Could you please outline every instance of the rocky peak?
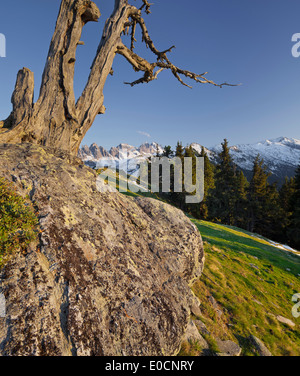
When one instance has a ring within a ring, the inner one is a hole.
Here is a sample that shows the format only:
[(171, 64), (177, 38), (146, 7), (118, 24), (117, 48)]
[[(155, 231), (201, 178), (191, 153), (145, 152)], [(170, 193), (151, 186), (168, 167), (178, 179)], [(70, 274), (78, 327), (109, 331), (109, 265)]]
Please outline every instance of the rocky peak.
[(110, 156), (109, 155), (109, 153), (101, 146), (99, 146), (95, 143), (93, 143), (90, 147), (89, 149), (93, 156), (93, 158), (97, 160), (102, 158)]
[(138, 149), (138, 151), (142, 154), (147, 154), (156, 155), (158, 148), (158, 150), (160, 154), (163, 152), (163, 148), (155, 142), (150, 143), (145, 143), (141, 145)]

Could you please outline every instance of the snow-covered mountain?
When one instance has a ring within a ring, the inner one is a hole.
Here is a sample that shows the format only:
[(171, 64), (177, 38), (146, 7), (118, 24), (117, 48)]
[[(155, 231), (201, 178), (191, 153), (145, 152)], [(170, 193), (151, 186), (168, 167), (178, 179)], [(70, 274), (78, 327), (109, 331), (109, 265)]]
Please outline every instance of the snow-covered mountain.
[[(300, 162), (300, 140), (291, 138), (281, 137), (276, 139), (262, 141), (254, 144), (241, 144), (230, 147), (230, 153), (235, 163), (245, 174), (249, 178), (250, 178), (254, 160), (258, 154), (260, 155), (268, 169), (272, 174), (271, 181), (277, 181), (282, 183), (287, 175), (289, 177), (294, 176), (296, 169)], [(221, 151), (222, 147), (221, 144), (206, 150), (208, 155), (208, 156), (213, 163), (216, 163), (218, 159), (218, 155)], [(192, 145), (195, 151), (200, 152), (202, 147), (200, 144), (194, 143)]]
[[(230, 147), (230, 152), (233, 159), (237, 165), (245, 174), (249, 179), (251, 176), (251, 172), (254, 160), (258, 154), (263, 158), (268, 170), (272, 172), (272, 176), (271, 181), (283, 182), (286, 176), (290, 177), (294, 175), (296, 169), (300, 162), (300, 140), (283, 137), (271, 140), (267, 140), (253, 144), (241, 144)], [(85, 146), (80, 149), (79, 156), (85, 163), (91, 167), (101, 167), (102, 164), (112, 164), (117, 162), (120, 169), (126, 170), (130, 173), (135, 173), (137, 169), (136, 166), (138, 161), (157, 155), (157, 149), (162, 154), (163, 148), (156, 143), (146, 143), (137, 148), (133, 146), (125, 144), (121, 144), (117, 147), (113, 147), (108, 151), (100, 146), (93, 144), (89, 147)], [(210, 148), (205, 148), (206, 153), (213, 163), (217, 163), (218, 155), (222, 149), (221, 144)], [(191, 143), (192, 147), (197, 153), (201, 154), (202, 145), (198, 143)]]
[(116, 147), (113, 147), (108, 151), (102, 147), (94, 143), (89, 147), (85, 145), (79, 151), (78, 156), (83, 160), (85, 164), (93, 168), (100, 168), (106, 166), (113, 166), (130, 174), (134, 174), (138, 169), (138, 163), (152, 156), (156, 156), (157, 151), (160, 155), (163, 151), (163, 147), (154, 142), (150, 144), (146, 142), (137, 148), (131, 145), (125, 144), (121, 144)]

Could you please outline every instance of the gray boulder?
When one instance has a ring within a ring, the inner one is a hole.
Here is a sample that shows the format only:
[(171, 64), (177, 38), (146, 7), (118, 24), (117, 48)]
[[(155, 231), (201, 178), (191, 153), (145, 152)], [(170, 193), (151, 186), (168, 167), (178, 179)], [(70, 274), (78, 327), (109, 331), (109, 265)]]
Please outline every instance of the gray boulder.
[(197, 343), (201, 346), (202, 350), (206, 350), (209, 349), (209, 346), (205, 339), (202, 337), (193, 321), (190, 321), (187, 327), (184, 337), (183, 336), (183, 341), (190, 342), (199, 342)]
[(291, 320), (286, 318), (282, 316), (278, 316), (276, 317), (279, 322), (287, 325), (292, 328), (296, 326), (296, 324), (292, 321)]
[(201, 237), (197, 229), (181, 211), (156, 200), (140, 198), (135, 199), (116, 193), (99, 193), (96, 187), (96, 173), (83, 165), (81, 161), (64, 153), (30, 144), (12, 145), (0, 145), (0, 176), (12, 181), (21, 195), (27, 195), (38, 209), (41, 232), (37, 241), (24, 252), (15, 254), (0, 272), (0, 289), (6, 300), (6, 317), (0, 321), (0, 355), (103, 355), (107, 356), (128, 355), (173, 355), (178, 353), (189, 320), (191, 307), (195, 302), (189, 286), (202, 273), (204, 257)]
[(250, 335), (249, 339), (250, 341), (254, 346), (260, 356), (267, 357), (272, 356), (271, 352), (270, 352), (261, 340), (256, 337), (252, 335)]
[(242, 350), (239, 345), (234, 342), (229, 340), (225, 341), (220, 341), (222, 340), (218, 339), (216, 341), (218, 347), (220, 351), (221, 352), (216, 355), (219, 356), (232, 356), (232, 357), (241, 355)]

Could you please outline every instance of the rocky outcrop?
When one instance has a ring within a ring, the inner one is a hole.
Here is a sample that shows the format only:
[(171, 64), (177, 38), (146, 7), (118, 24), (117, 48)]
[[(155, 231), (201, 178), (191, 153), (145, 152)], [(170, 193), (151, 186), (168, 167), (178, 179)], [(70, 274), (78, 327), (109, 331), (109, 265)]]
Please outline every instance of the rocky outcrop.
[(202, 352), (209, 351), (209, 346), (205, 339), (202, 337), (197, 328), (197, 327), (193, 321), (191, 320), (189, 323), (185, 334), (183, 340), (185, 342), (197, 343), (200, 347), (202, 351)]
[(188, 285), (202, 273), (204, 257), (201, 237), (197, 229), (181, 211), (158, 201), (140, 198), (134, 199), (115, 193), (99, 193), (96, 187), (96, 174), (76, 158), (62, 152), (57, 153), (36, 145), (24, 144), (20, 145), (0, 145), (0, 175), (13, 182), (20, 194), (29, 196), (38, 211), (41, 232), (36, 243), (31, 245), (27, 251), (15, 254), (0, 273), (0, 291), (6, 298), (6, 317), (0, 319), (0, 355), (172, 355), (177, 353), (189, 321), (191, 306), (196, 303)]
[(218, 348), (220, 352), (216, 354), (218, 355), (216, 356), (230, 356), (232, 357), (241, 355), (242, 350), (239, 345), (234, 342), (229, 340), (225, 341), (223, 341), (219, 339), (216, 340), (216, 341)]
[(271, 352), (270, 352), (261, 340), (256, 337), (252, 335), (250, 335), (249, 339), (250, 343), (254, 346), (259, 355), (263, 357), (268, 357), (272, 356)]
[(197, 328), (200, 333), (200, 334), (205, 335), (210, 335), (210, 333), (207, 328), (205, 324), (200, 320), (195, 320), (194, 322)]

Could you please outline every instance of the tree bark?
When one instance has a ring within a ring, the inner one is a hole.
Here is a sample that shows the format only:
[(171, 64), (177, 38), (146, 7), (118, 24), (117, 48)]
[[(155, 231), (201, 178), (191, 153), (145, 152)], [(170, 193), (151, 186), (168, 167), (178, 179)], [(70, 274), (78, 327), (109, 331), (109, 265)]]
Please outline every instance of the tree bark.
[[(12, 97), (13, 110), (8, 119), (4, 121), (0, 138), (0, 142), (14, 143), (31, 142), (68, 151), (73, 154), (77, 154), (78, 149), (87, 129), (83, 133), (83, 117), (76, 105), (73, 85), (76, 50), (80, 40), (83, 27), (88, 21), (97, 21), (100, 16), (100, 11), (92, 1), (78, 0), (63, 0), (60, 9), (43, 74), (39, 98), (33, 105), (33, 90), (34, 84), (33, 73), (25, 68), (19, 71), (14, 93)], [(94, 102), (95, 112), (101, 112), (102, 104), (98, 99)], [(112, 67), (113, 58), (106, 61), (108, 73)], [(91, 107), (91, 103), (84, 103), (81, 99), (79, 108)], [(92, 124), (96, 114), (92, 113), (89, 120)], [(92, 96), (91, 88), (88, 93)], [(119, 33), (115, 38), (121, 37)]]
[[(34, 84), (33, 74), (27, 67), (19, 71), (12, 99), (13, 110), (9, 117), (0, 123), (0, 143), (18, 143), (29, 142), (67, 151), (75, 156), (86, 133), (93, 123), (97, 115), (105, 113), (103, 89), (107, 78), (111, 71), (114, 59), (117, 53), (125, 57), (135, 70), (144, 72), (144, 77), (130, 84), (147, 83), (155, 79), (162, 70), (169, 69), (181, 83), (185, 84), (178, 75), (182, 75), (201, 83), (207, 83), (222, 87), (227, 84), (218, 85), (204, 77), (206, 73), (199, 75), (178, 68), (170, 62), (166, 55), (172, 48), (159, 53), (151, 39), (141, 14), (143, 10), (149, 15), (150, 5), (147, 0), (141, 0), (142, 5), (139, 9), (129, 4), (127, 0), (116, 0), (112, 15), (106, 22), (104, 30), (91, 70), (86, 86), (76, 104), (75, 102), (74, 87), (74, 73), (77, 46), (83, 43), (80, 40), (83, 27), (86, 23), (99, 20), (100, 12), (95, 3), (89, 0), (62, 0), (44, 71), (38, 100), (33, 104)], [(156, 56), (156, 62), (152, 64), (137, 55), (133, 52), (137, 25), (140, 26), (144, 42)], [(131, 28), (131, 50), (123, 44), (121, 37), (125, 30)]]

